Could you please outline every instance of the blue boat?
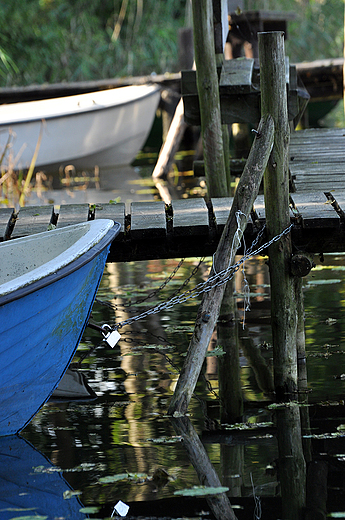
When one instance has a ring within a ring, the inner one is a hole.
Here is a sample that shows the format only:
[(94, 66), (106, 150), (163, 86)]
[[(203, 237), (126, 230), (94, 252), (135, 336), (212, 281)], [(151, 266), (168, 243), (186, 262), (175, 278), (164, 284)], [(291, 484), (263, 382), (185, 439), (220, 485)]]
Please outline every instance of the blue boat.
[(81, 511), (83, 506), (61, 473), (46, 457), (23, 438), (18, 435), (0, 438), (0, 520), (10, 520), (16, 518), (38, 518), (52, 520), (59, 518), (74, 520), (83, 520), (89, 517)]
[(112, 241), (120, 231), (120, 225), (110, 220), (99, 219), (4, 242), (0, 244), (1, 269), (0, 278), (0, 436), (12, 435), (21, 431), (44, 404), (58, 385), (72, 359), (88, 321)]

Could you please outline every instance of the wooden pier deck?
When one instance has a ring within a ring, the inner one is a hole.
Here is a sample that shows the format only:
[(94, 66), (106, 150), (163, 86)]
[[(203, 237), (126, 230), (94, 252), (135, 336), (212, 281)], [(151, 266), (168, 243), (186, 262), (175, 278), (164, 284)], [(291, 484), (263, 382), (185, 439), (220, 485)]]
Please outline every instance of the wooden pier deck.
[[(58, 210), (52, 205), (23, 207), (16, 216), (13, 209), (0, 209), (0, 240), (19, 237), (47, 230), (49, 224), (52, 223), (60, 227), (97, 218), (108, 218), (121, 223), (121, 232), (112, 245), (108, 260), (116, 262), (134, 261), (159, 258), (175, 258), (213, 255), (215, 251), (231, 207), (232, 198), (211, 199), (207, 204), (203, 198), (172, 200), (171, 205), (165, 205), (163, 201), (141, 202), (133, 202), (128, 213), (124, 203), (63, 205)], [(327, 129), (325, 130), (308, 130), (297, 132), (291, 136), (290, 157), (290, 169), (293, 188), (296, 192), (291, 193), (291, 220), (294, 224), (292, 231), (293, 244), (299, 250), (312, 253), (345, 252), (345, 129)], [(259, 195), (255, 202), (253, 215), (245, 233), (247, 248), (251, 244), (258, 230), (265, 223), (265, 211), (263, 195)]]

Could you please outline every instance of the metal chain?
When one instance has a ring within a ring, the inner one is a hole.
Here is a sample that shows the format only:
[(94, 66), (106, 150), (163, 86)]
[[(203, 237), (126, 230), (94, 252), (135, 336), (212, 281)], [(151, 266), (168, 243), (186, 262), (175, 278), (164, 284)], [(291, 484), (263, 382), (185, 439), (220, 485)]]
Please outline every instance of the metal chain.
[(231, 279), (239, 269), (244, 262), (250, 258), (257, 255), (275, 242), (276, 242), (289, 233), (294, 224), (292, 224), (284, 230), (278, 235), (254, 250), (263, 232), (263, 228), (246, 253), (238, 262), (219, 272), (209, 277), (207, 281), (197, 284), (194, 288), (183, 293), (179, 296), (175, 296), (161, 303), (154, 307), (149, 309), (138, 315), (127, 319), (119, 323), (112, 328), (116, 330), (124, 326), (145, 318), (153, 314), (157, 314), (163, 310), (169, 309), (178, 304), (183, 303), (192, 298), (197, 298), (200, 294), (209, 292), (212, 289), (222, 285)]
[[(94, 300), (98, 303), (102, 305), (107, 306), (115, 310), (120, 307), (128, 308), (144, 302), (150, 298), (154, 296), (164, 289), (172, 279), (176, 273), (182, 265), (186, 258), (182, 258), (169, 276), (166, 279), (158, 288), (150, 292), (146, 297), (136, 301), (123, 304), (113, 304), (109, 302), (103, 301), (97, 298)], [(202, 257), (186, 279), (181, 285), (181, 286), (174, 291), (171, 297), (175, 296), (184, 289), (191, 279), (197, 272), (204, 261), (206, 257)]]

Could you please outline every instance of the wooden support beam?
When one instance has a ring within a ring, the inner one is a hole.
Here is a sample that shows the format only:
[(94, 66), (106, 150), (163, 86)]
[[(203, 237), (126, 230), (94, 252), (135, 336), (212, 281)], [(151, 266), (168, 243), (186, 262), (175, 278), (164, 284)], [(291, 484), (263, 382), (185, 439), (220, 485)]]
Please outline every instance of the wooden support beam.
[[(273, 144), (274, 125), (271, 116), (267, 115), (260, 123), (257, 136), (254, 141), (242, 176), (238, 186), (227, 222), (222, 234), (215, 256), (210, 276), (222, 271), (234, 263), (235, 254), (240, 244), (240, 238), (238, 241), (238, 234), (242, 236), (252, 209)], [(184, 364), (172, 399), (169, 408), (168, 413), (172, 415), (176, 412), (185, 413), (187, 409), (198, 379), (210, 340), (218, 318), (225, 287), (225, 282), (221, 285), (214, 285), (209, 292), (204, 294), (197, 316), (194, 331), (188, 350), (186, 359)], [(241, 212), (241, 217), (238, 221), (238, 212)]]
[[(287, 98), (285, 72), (284, 33), (277, 31), (271, 32), (259, 33), (260, 78), (261, 88), (262, 116), (269, 114), (273, 117), (275, 125), (275, 135), (273, 148), (264, 177), (264, 188), (267, 232), (269, 240), (278, 235), (290, 225), (289, 204), (289, 139), (290, 135), (287, 108)], [(291, 234), (272, 244), (269, 248), (269, 263), (271, 290), (271, 319), (273, 342), (273, 351), (275, 386), (277, 397), (279, 398), (297, 391), (297, 355), (296, 350), (297, 308), (295, 297), (294, 279), (290, 272), (290, 264), (292, 253)]]
[(228, 195), (224, 158), (218, 80), (215, 53), (212, 0), (199, 1), (192, 0), (194, 44), (197, 84), (199, 98), (202, 135), (207, 189), (209, 197), (220, 197)]

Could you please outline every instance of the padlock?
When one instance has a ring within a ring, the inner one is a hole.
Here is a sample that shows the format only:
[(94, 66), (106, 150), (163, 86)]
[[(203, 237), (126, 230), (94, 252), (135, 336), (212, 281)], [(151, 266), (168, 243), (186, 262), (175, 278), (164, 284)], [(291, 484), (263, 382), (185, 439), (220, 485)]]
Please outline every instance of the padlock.
[(113, 348), (117, 343), (121, 337), (117, 329), (113, 330), (109, 325), (105, 325), (101, 328), (105, 329), (108, 328), (110, 332), (106, 332), (104, 329), (103, 336), (104, 334), (104, 339), (112, 349)]

